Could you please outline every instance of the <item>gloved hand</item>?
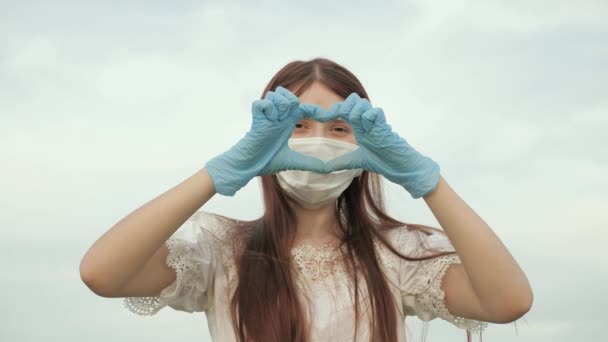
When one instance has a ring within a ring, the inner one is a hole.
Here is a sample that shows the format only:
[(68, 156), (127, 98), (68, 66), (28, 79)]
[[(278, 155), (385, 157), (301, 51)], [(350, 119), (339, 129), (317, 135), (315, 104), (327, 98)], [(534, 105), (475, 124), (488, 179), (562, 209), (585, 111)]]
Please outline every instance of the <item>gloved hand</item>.
[(227, 151), (213, 158), (206, 163), (205, 167), (212, 179), (217, 193), (228, 196), (232, 196), (256, 176), (272, 174), (286, 170), (306, 170), (327, 173), (325, 162), (317, 158), (304, 155), (289, 149), (287, 141), (291, 136), (296, 124), (302, 119), (307, 117), (307, 113), (299, 108), (300, 103), (298, 97), (285, 88), (278, 86), (274, 92), (267, 92), (264, 99), (254, 101), (252, 105), (252, 127), (240, 141)]
[(359, 148), (327, 162), (328, 172), (359, 168), (380, 174), (389, 180), (404, 187), (414, 199), (422, 197), (434, 190), (439, 181), (440, 169), (438, 163), (418, 152), (396, 133), (392, 131), (391, 125), (387, 124), (382, 109), (378, 107), (373, 108), (367, 99), (360, 98), (358, 94), (353, 93), (342, 102), (337, 102), (326, 111), (322, 108), (314, 104), (301, 104), (301, 109), (321, 123), (341, 118), (351, 125)]

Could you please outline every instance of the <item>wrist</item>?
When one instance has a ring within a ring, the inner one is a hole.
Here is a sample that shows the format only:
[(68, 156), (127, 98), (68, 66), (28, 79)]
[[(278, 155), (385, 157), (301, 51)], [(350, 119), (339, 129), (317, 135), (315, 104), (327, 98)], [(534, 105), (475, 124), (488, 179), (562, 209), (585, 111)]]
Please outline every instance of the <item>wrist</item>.
[(423, 197), (434, 190), (439, 182), (440, 176), (440, 165), (429, 158), (426, 166), (412, 173), (405, 178), (405, 182), (401, 184), (410, 194), (415, 199)]

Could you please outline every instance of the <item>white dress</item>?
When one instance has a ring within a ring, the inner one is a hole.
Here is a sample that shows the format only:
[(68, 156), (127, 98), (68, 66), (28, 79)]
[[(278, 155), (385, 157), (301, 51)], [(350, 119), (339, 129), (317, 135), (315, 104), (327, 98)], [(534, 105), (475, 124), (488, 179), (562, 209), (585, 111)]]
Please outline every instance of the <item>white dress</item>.
[[(232, 342), (236, 340), (230, 321), (229, 302), (236, 277), (232, 249), (222, 245), (228, 239), (235, 220), (199, 209), (166, 243), (170, 252), (166, 262), (177, 274), (176, 281), (167, 287), (156, 297), (129, 297), (124, 299), (124, 306), (138, 315), (153, 315), (166, 306), (185, 312), (205, 312), (212, 341)], [(297, 285), (310, 300), (312, 307), (311, 333), (312, 341), (325, 341), (340, 342), (353, 340), (354, 324), (354, 291), (341, 259), (339, 247), (331, 244), (320, 246), (300, 245), (291, 250), (297, 270)], [(418, 262), (405, 260), (395, 255), (377, 240), (376, 246), (382, 267), (389, 280), (389, 285), (397, 304), (398, 342), (406, 342), (405, 329), (405, 316), (416, 316), (425, 322), (439, 317), (452, 323), (457, 327), (479, 333), (486, 328), (489, 323), (455, 316), (449, 313), (445, 305), (441, 281), (450, 264), (461, 262), (457, 255), (449, 255)], [(399, 226), (386, 235), (395, 247), (404, 255), (418, 257), (425, 255), (424, 247), (435, 247), (442, 251), (455, 251), (447, 237), (442, 234), (428, 235)], [(368, 316), (365, 307), (367, 293), (364, 281), (359, 281), (360, 316), (357, 341), (369, 341)]]

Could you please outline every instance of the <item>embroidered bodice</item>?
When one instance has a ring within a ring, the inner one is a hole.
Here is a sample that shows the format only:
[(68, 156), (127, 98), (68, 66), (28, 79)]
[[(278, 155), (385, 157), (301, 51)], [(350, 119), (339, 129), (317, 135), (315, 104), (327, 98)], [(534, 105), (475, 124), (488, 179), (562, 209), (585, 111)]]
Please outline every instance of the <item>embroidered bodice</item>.
[[(228, 301), (236, 279), (233, 250), (225, 245), (231, 236), (232, 219), (205, 211), (198, 211), (166, 242), (169, 252), (166, 263), (176, 271), (176, 280), (155, 297), (129, 297), (124, 299), (124, 306), (138, 315), (153, 315), (166, 306), (185, 312), (205, 312), (213, 341), (231, 342), (236, 341), (230, 325)], [(312, 341), (352, 341), (354, 328), (354, 289), (353, 282), (347, 271), (340, 248), (346, 253), (346, 247), (333, 242), (317, 246), (300, 245), (291, 249), (292, 263), (297, 275), (297, 285), (310, 300)], [(375, 246), (381, 266), (387, 277), (401, 316), (398, 320), (400, 336), (399, 342), (406, 342), (404, 322), (405, 316), (415, 316), (426, 322), (438, 317), (448, 321), (460, 328), (476, 332), (482, 331), (488, 323), (452, 315), (446, 307), (440, 281), (450, 265), (461, 261), (456, 253), (418, 262), (403, 260), (377, 240)], [(431, 255), (439, 251), (455, 251), (445, 235), (441, 234), (426, 235), (406, 227), (399, 227), (389, 231), (386, 236), (393, 246), (403, 254), (414, 257), (422, 257), (429, 248), (434, 248)], [(362, 304), (367, 298), (367, 289), (361, 275), (359, 286), (359, 300)], [(367, 324), (360, 323), (358, 340), (364, 341), (368, 340)]]

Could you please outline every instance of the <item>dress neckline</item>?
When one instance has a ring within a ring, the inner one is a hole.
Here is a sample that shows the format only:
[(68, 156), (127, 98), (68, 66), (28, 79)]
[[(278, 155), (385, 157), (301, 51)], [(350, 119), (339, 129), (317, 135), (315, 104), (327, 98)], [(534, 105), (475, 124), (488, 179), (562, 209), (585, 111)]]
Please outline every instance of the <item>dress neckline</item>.
[(312, 244), (308, 243), (300, 244), (296, 246), (291, 248), (291, 254), (308, 254), (334, 252), (336, 253), (339, 252), (339, 247), (342, 241), (330, 241), (319, 244)]

